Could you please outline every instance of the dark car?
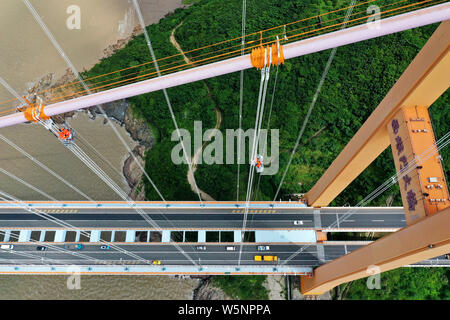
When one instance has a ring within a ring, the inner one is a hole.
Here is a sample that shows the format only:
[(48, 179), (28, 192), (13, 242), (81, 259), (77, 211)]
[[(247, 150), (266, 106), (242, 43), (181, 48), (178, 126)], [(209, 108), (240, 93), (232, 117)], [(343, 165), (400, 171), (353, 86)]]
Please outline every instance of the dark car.
[(39, 251), (46, 251), (49, 249), (47, 247), (43, 246), (37, 246), (36, 250)]

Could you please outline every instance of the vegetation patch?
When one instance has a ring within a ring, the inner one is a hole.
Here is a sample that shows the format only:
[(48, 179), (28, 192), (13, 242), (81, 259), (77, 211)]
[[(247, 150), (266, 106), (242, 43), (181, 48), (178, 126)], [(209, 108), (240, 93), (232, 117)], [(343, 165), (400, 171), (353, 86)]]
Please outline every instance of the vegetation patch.
[(216, 276), (212, 277), (212, 281), (213, 285), (218, 287), (222, 289), (227, 295), (234, 299), (247, 300), (268, 300), (268, 293), (267, 289), (263, 285), (264, 281), (266, 280), (266, 276), (246, 276), (234, 275), (232, 276), (224, 275), (222, 276)]
[[(349, 284), (347, 291), (342, 298), (352, 300), (418, 300), (450, 300), (450, 288), (449, 281), (450, 271), (446, 268), (411, 268), (405, 267), (386, 272), (381, 274), (380, 283), (380, 289), (368, 289), (367, 284), (367, 279), (360, 279)], [(340, 286), (343, 291), (346, 284)]]

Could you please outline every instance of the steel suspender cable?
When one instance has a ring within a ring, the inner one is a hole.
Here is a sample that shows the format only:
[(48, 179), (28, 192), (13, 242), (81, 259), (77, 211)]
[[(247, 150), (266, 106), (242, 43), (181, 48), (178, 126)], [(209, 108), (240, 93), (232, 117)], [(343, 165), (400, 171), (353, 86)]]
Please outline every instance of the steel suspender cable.
[[(85, 154), (83, 150), (73, 143), (71, 143), (66, 146), (76, 156), (101, 179), (114, 191), (124, 200), (130, 203), (134, 202), (128, 198), (128, 197), (114, 181), (93, 161)], [(48, 129), (54, 134), (58, 137), (58, 128), (51, 119), (44, 121), (40, 121), (38, 122)], [(156, 229), (160, 229), (158, 225), (154, 221), (148, 217), (144, 211), (140, 209), (134, 208), (135, 211), (140, 214), (142, 218)], [(34, 161), (31, 157), (22, 150), (15, 145), (10, 141), (0, 135), (0, 139), (1, 137), (6, 142), (25, 155)], [(189, 260), (195, 265), (197, 264), (176, 244), (173, 245)], [(18, 96), (18, 94), (3, 80), (2, 84), (14, 95)], [(92, 200), (86, 196), (89, 200), (94, 201)], [(40, 164), (40, 162), (36, 162), (36, 163)]]
[[(240, 75), (240, 89), (239, 112), (239, 120), (238, 118), (239, 126), (238, 134), (237, 153), (238, 153), (237, 160), (237, 192), (236, 201), (239, 201), (239, 196), (240, 174), (241, 150), (242, 128), (242, 118), (243, 96), (244, 72), (244, 70), (241, 70)], [(246, 0), (243, 0), (242, 7), (242, 28), (241, 32), (242, 36), (241, 49), (241, 55), (244, 55), (245, 51), (245, 44), (246, 22)], [(245, 149), (244, 152), (245, 155)]]
[[(178, 137), (182, 147), (186, 162), (194, 184), (200, 202), (202, 203), (202, 199), (195, 178), (192, 168), (191, 163), (189, 159), (184, 145), (184, 141), (181, 139), (181, 135), (177, 123), (167, 91), (166, 89), (163, 89), (164, 96), (170, 112)], [(134, 6), (139, 19), (140, 24), (143, 30), (147, 45), (154, 63), (155, 69), (159, 78), (161, 75), (158, 63), (149, 37), (146, 28), (144, 20), (137, 0), (133, 0)]]
[(77, 139), (79, 139), (83, 145), (84, 145), (88, 147), (92, 149), (97, 156), (99, 156), (102, 160), (103, 161), (121, 178), (123, 177), (123, 174), (107, 159), (91, 144), (77, 131), (76, 136), (77, 134)]
[[(285, 47), (285, 58), (288, 59), (307, 54), (369, 39), (409, 29), (447, 20), (449, 15), (450, 7), (447, 3), (431, 6), (430, 2), (430, 7), (398, 15), (392, 12), (394, 9), (381, 12), (386, 19), (382, 19), (383, 27), (379, 30), (367, 30), (366, 26), (351, 22), (365, 22), (368, 17), (373, 16), (373, 14), (348, 21), (354, 26), (345, 30), (337, 31), (340, 27), (335, 24), (329, 27), (334, 28), (327, 31), (336, 31), (331, 38), (324, 34), (312, 38), (305, 48), (305, 41), (296, 41)], [(199, 62), (204, 61), (202, 71), (196, 70), (187, 70), (190, 66), (186, 66), (182, 72), (177, 72), (169, 77), (164, 77), (153, 79), (146, 79), (149, 81), (140, 81), (125, 86), (104, 91), (56, 103), (45, 107), (45, 112), (50, 116), (89, 107), (99, 104), (140, 94), (159, 90), (210, 77), (221, 75), (251, 67), (251, 64), (241, 59), (240, 52), (240, 48), (232, 52), (235, 58), (209, 65), (204, 59), (195, 62), (198, 67)], [(25, 122), (24, 113), (16, 113), (0, 118), (0, 127), (3, 127)], [(289, 40), (297, 40), (309, 38), (302, 33), (295, 35), (289, 36)], [(214, 61), (220, 60), (224, 55), (214, 56)], [(247, 47), (246, 50), (260, 45), (259, 43), (254, 46)], [(272, 40), (264, 43), (269, 44), (276, 42)], [(431, 0), (421, 1), (420, 4), (426, 3)], [(319, 28), (316, 32), (325, 28)], [(442, 0), (437, 3), (446, 1)], [(418, 4), (414, 3), (409, 6)]]
[[(187, 153), (185, 149), (184, 142), (181, 138), (181, 136), (176, 120), (171, 104), (169, 97), (167, 93), (166, 89), (163, 89), (164, 96), (170, 112), (176, 131), (178, 135), (189, 170), (200, 202), (202, 205), (202, 199), (195, 179), (191, 164), (188, 158)], [(159, 77), (161, 76), (155, 54), (148, 34), (146, 28), (144, 20), (137, 0), (133, 0), (134, 7), (139, 19), (140, 24), (143, 30), (147, 45), (154, 63), (155, 68)], [(173, 245), (189, 260), (195, 265), (198, 264), (179, 246), (174, 241)]]
[[(83, 150), (79, 148), (76, 144), (72, 143), (66, 146), (97, 175), (101, 179), (120, 197), (125, 201), (132, 205), (135, 203), (128, 196), (102, 169), (85, 154)], [(133, 208), (145, 221), (156, 229), (161, 229), (157, 223), (153, 219), (149, 218), (147, 214), (140, 208)], [(173, 242), (173, 246), (188, 259), (191, 263), (196, 264), (194, 260), (187, 254), (184, 251), (178, 244), (174, 243)]]
[(93, 172), (109, 187), (120, 197), (125, 201), (131, 202), (128, 197), (128, 195), (124, 192), (122, 190), (103, 170), (86, 155), (82, 149), (78, 147), (75, 143), (70, 143), (67, 147), (70, 151), (86, 165)]
[[(131, 204), (135, 203), (129, 199), (128, 195), (122, 191), (120, 187), (97, 165), (84, 153), (85, 152), (73, 143), (67, 144), (67, 148), (71, 151), (87, 166), (114, 191), (125, 201), (129, 202)], [(147, 215), (143, 210), (138, 208), (133, 209), (146, 221), (156, 229), (160, 229), (158, 225), (151, 219)], [(53, 123), (48, 124), (41, 121), (39, 122), (53, 132), (57, 132)], [(196, 264), (177, 244), (173, 244), (179, 251), (195, 265)], [(0, 138), (2, 138), (1, 134)]]
[[(279, 26), (256, 32), (249, 34), (254, 36), (258, 35), (262, 32), (264, 33), (273, 30), (284, 28), (283, 32), (277, 34), (283, 36), (286, 41), (289, 40), (286, 36), (286, 25), (291, 25), (331, 14), (342, 11), (347, 9), (349, 7), (345, 7), (318, 15), (310, 17)], [(430, 0), (426, 0), (397, 8), (381, 12), (380, 14), (386, 14), (386, 13), (413, 6), (417, 6), (421, 4), (430, 5), (444, 1), (434, 1), (430, 3)], [(185, 53), (191, 53), (200, 50), (217, 46), (232, 41), (238, 41), (243, 36), (227, 40), (201, 47), (196, 49), (190, 50)], [(125, 68), (104, 74), (84, 79), (86, 80), (90, 80), (122, 71), (127, 70), (150, 64), (153, 61), (149, 61), (132, 67)], [(313, 30), (308, 32), (317, 32), (316, 30), (324, 29), (318, 27), (321, 23), (315, 23), (305, 27), (292, 29), (288, 33), (290, 33), (310, 27), (317, 27)], [(44, 90), (38, 93), (49, 91), (53, 89), (57, 89), (69, 85), (73, 85), (80, 82), (75, 81), (70, 83), (59, 86), (55, 88)], [(389, 7), (406, 1), (408, 0), (400, 0), (392, 3), (380, 6), (380, 8)], [(181, 54), (176, 54), (174, 55), (158, 59), (158, 61), (166, 60), (170, 58), (177, 57), (181, 58)], [(356, 4), (355, 7), (374, 2), (376, 0), (371, 0)], [(363, 13), (364, 15), (367, 11), (363, 10), (353, 14), (351, 16)], [(240, 44), (232, 45), (232, 49), (234, 47), (240, 46)], [(337, 20), (337, 18), (326, 21), (329, 22)], [(214, 50), (214, 52), (219, 52), (224, 49)], [(268, 37), (262, 37), (266, 39), (274, 36), (272, 35)], [(368, 15), (362, 18), (371, 17)], [(288, 38), (294, 37), (296, 35), (293, 35)], [(5, 102), (12, 101), (13, 100), (9, 100)]]
[[(14, 201), (10, 201), (6, 200), (8, 202), (19, 206), (25, 210), (38, 216), (44, 219), (52, 222), (58, 225), (71, 231), (79, 232), (90, 239), (90, 234), (66, 222), (61, 220), (35, 208), (31, 208), (24, 203), (20, 200), (0, 190), (0, 194), (4, 196), (13, 200)], [(136, 259), (143, 261), (148, 264), (151, 264), (148, 260), (128, 251), (117, 246), (112, 243), (104, 241), (105, 240), (100, 239), (100, 242), (108, 245), (112, 248), (118, 251), (128, 255)]]
[(15, 96), (18, 101), (19, 99), (20, 105), (17, 107), (20, 107), (26, 105), (27, 105), (26, 101), (5, 81), (1, 76), (0, 78), (0, 82), (11, 94)]
[(37, 188), (25, 181), (11, 173), (7, 171), (0, 167), (0, 172), (1, 172), (6, 175), (24, 185), (36, 192), (49, 199), (54, 201), (58, 201), (55, 198), (49, 195), (41, 190)]
[(44, 170), (62, 182), (76, 192), (86, 199), (92, 202), (94, 202), (94, 200), (92, 199), (80, 190), (67, 181), (59, 175), (53, 171), (36, 159), (19, 147), (14, 143), (2, 135), (0, 133), (0, 139), (7, 143), (8, 144), (26, 157), (32, 161)]
[(246, 202), (244, 211), (243, 224), (241, 231), (242, 235), (240, 248), (239, 252), (239, 256), (238, 265), (240, 265), (242, 253), (242, 248), (245, 236), (245, 233), (250, 200), (253, 183), (253, 179), (255, 168), (253, 162), (256, 157), (258, 147), (258, 143), (263, 114), (266, 94), (270, 71), (270, 66), (272, 62), (272, 53), (270, 47), (270, 61), (267, 61), (267, 48), (265, 48), (264, 59), (264, 66), (261, 70), (261, 76), (260, 87), (258, 97), (258, 102), (255, 123), (255, 129), (254, 133), (253, 138), (252, 148), (250, 157), (251, 161), (249, 172), (248, 184), (247, 185)]
[[(29, 1), (30, 0), (23, 0), (23, 1), (33, 16), (36, 21), (41, 27), (46, 34), (49, 39), (60, 54), (67, 64), (78, 78), (85, 89), (89, 93), (91, 92), (79, 74), (77, 70), (68, 58), (60, 46)], [(166, 203), (166, 201), (155, 185), (152, 180), (141, 165), (126, 143), (123, 138), (117, 130), (113, 125), (100, 105), (97, 106), (101, 112), (106, 118), (108, 123), (122, 143), (126, 148), (151, 184), (162, 200)], [(142, 209), (135, 208), (136, 212), (137, 212), (149, 223), (157, 229), (157, 224), (152, 220), (148, 218), (144, 211), (140, 210)], [(176, 244), (173, 244), (179, 251), (195, 265), (197, 264)], [(169, 108), (171, 112), (173, 118), (175, 121), (170, 102), (166, 93), (166, 99), (169, 103)], [(149, 47), (151, 51), (153, 57), (155, 56), (151, 47), (151, 44), (148, 40)], [(89, 162), (88, 158), (83, 160), (87, 163)], [(155, 66), (159, 73), (156, 61), (155, 62)], [(104, 177), (104, 182), (108, 178)], [(199, 192), (198, 193), (201, 201), (201, 198)], [(177, 132), (179, 132), (177, 125)], [(141, 14), (139, 18), (142, 18)], [(117, 190), (119, 193), (121, 192)], [(145, 26), (144, 29), (145, 32)], [(176, 126), (176, 120), (175, 123)]]
[[(39, 245), (44, 245), (49, 248), (53, 249), (61, 253), (65, 253), (66, 254), (71, 255), (95, 262), (101, 262), (105, 260), (100, 260), (86, 255), (71, 251), (65, 249), (52, 244), (40, 242), (30, 238), (29, 242), (35, 243)], [(63, 263), (62, 260), (64, 259), (52, 259), (46, 258), (56, 263), (62, 264), (64, 265), (68, 265), (67, 263)], [(10, 237), (12, 237), (18, 240), (20, 238), (10, 233)], [(40, 260), (44, 257), (34, 255), (30, 255), (37, 258)], [(6, 235), (4, 231), (0, 231), (0, 234), (5, 236)], [(9, 201), (1, 196), (0, 199), (1, 199), (5, 201)], [(18, 253), (20, 252), (16, 251), (14, 252)]]
[[(45, 261), (49, 261), (54, 263), (66, 265), (66, 264), (59, 262), (61, 260), (56, 260), (42, 257), (27, 253), (23, 252), (19, 252), (14, 250), (5, 251), (7, 250), (0, 249), (0, 253), (9, 252), (7, 253), (15, 254), (21, 256), (22, 256), (36, 260), (38, 260), (42, 262), (43, 263), (45, 259)], [(3, 259), (7, 262), (10, 263), (15, 260), (10, 259), (6, 260), (7, 259)], [(49, 265), (49, 263), (46, 263), (46, 265)], [(24, 263), (22, 262), (21, 262), (19, 263)], [(1, 231), (0, 234), (2, 233)]]
[[(50, 244), (45, 245), (49, 247), (59, 251), (65, 253), (93, 261), (101, 261), (101, 260), (76, 252), (74, 252), (61, 248), (55, 246)], [(0, 199), (4, 201), (12, 204), (17, 205), (17, 202), (21, 203), (21, 201), (10, 195), (2, 191), (0, 191)], [(27, 211), (33, 213), (30, 208), (28, 210), (26, 204), (20, 204), (21, 207)], [(41, 242), (30, 239), (30, 242), (33, 242), (41, 244)], [(41, 217), (45, 219), (47, 218), (40, 216)], [(15, 238), (19, 238), (16, 235)]]
[[(381, 185), (373, 191), (356, 205), (356, 206), (349, 210), (341, 217), (327, 227), (328, 230), (334, 227), (343, 222), (353, 214), (359, 210), (357, 209), (364, 206), (377, 197), (417, 167), (423, 163), (440, 150), (446, 147), (450, 142), (450, 132), (447, 132), (446, 134), (433, 144), (429, 147), (421, 154), (408, 163), (406, 166), (393, 176), (388, 179)], [(312, 246), (310, 245), (302, 246), (302, 247), (285, 260), (282, 264), (283, 265), (288, 262), (308, 248)]]
[[(337, 50), (337, 47), (335, 47), (330, 54), (326, 66), (322, 75), (314, 96), (302, 125), (301, 129), (298, 136), (294, 147), (291, 153), (288, 163), (284, 172), (281, 180), (274, 197), (272, 202), (275, 202), (277, 198), (285, 178), (288, 171), (293, 158), (296, 152), (302, 137), (307, 124), (308, 124), (309, 118), (314, 107), (328, 72)], [(347, 22), (355, 4), (357, 0), (352, 0), (351, 5), (347, 11), (345, 19), (341, 29), (345, 28)]]
[[(267, 140), (266, 140), (268, 143), (268, 138), (270, 127), (271, 116), (272, 112), (274, 99), (275, 95), (278, 77), (279, 67), (278, 63), (277, 65), (274, 84), (274, 85), (272, 93), (271, 101), (268, 118), (266, 132), (267, 130)], [(258, 178), (258, 182), (257, 182), (254, 200), (257, 200), (259, 188), (261, 177), (259, 174)], [(262, 155), (265, 156), (266, 150), (267, 150), (266, 146), (268, 145), (264, 144), (263, 147)]]
[[(16, 180), (21, 183), (24, 184), (35, 191), (48, 198), (52, 200), (56, 200), (55, 199), (42, 191), (29, 184), (15, 176), (4, 170), (0, 168), (1, 171), (5, 174)], [(27, 102), (9, 85), (4, 79), (0, 77), (0, 83), (13, 95), (23, 104), (21, 105), (27, 105)], [(57, 135), (57, 132), (52, 128), (48, 128), (53, 131), (53, 133)], [(21, 152), (19, 149), (10, 144), (12, 146), (18, 151)], [(89, 200), (93, 200), (86, 196), (84, 197), (88, 199)], [(5, 140), (3, 141), (7, 142), (8, 144), (10, 143)]]
[[(289, 39), (286, 37), (286, 25), (291, 25), (303, 21), (314, 19), (320, 16), (324, 16), (333, 13), (341, 11), (346, 9), (349, 7), (346, 7), (319, 15), (298, 21), (272, 28), (249, 34), (255, 36), (258, 34), (277, 29), (284, 27), (284, 31), (277, 35), (285, 37), (286, 41), (298, 36), (299, 35), (293, 35), (289, 36)], [(385, 16), (389, 16), (393, 15), (392, 11), (394, 11), (415, 6), (422, 5), (418, 8), (423, 7), (423, 4), (429, 6), (434, 4), (444, 2), (442, 1), (435, 1), (430, 3), (431, 0), (426, 0), (397, 8), (380, 12)], [(111, 72), (106, 74), (96, 76), (89, 78), (84, 79), (86, 80), (90, 80), (122, 71), (131, 69), (150, 64), (152, 61), (135, 66), (126, 68), (125, 68)], [(236, 38), (205, 46), (201, 48), (194, 49), (187, 52), (186, 53), (194, 52), (203, 49), (212, 47), (226, 43), (230, 41), (237, 41), (243, 37)], [(287, 32), (290, 33), (310, 27), (318, 26), (321, 23), (317, 23), (301, 28), (296, 28)], [(408, 0), (399, 0), (399, 1), (381, 6), (379, 8), (388, 7), (407, 1)], [(171, 56), (158, 59), (158, 61), (169, 59), (167, 58), (177, 57), (182, 54), (177, 54)], [(322, 27), (316, 27), (316, 28), (305, 33), (316, 32), (325, 28)], [(360, 6), (374, 1), (376, 0), (372, 0), (360, 3), (354, 6)], [(367, 10), (363, 10), (351, 15), (365, 14)], [(360, 20), (370, 17), (370, 15), (366, 15), (361, 18), (354, 20), (364, 22)], [(72, 85), (79, 83), (75, 81), (68, 84), (61, 85), (63, 86)], [(41, 91), (41, 92), (48, 91), (54, 89), (62, 87), (58, 85), (58, 87)], [(275, 35), (269, 35), (271, 36), (261, 38), (264, 39), (273, 38)], [(338, 20), (340, 18), (335, 18), (327, 21), (328, 23), (332, 21)], [(240, 44), (235, 44), (231, 48), (240, 46)], [(213, 52), (219, 52), (225, 49), (221, 49), (220, 50), (216, 50)], [(170, 63), (163, 66), (172, 65), (174, 63)], [(333, 27), (337, 25), (334, 23)], [(248, 43), (254, 42), (253, 40)], [(300, 33), (300, 35), (304, 34), (304, 33)], [(203, 56), (204, 54), (199, 55)]]
[[(92, 93), (84, 81), (75, 67), (64, 52), (56, 40), (39, 15), (29, 1), (30, 0), (23, 0), (23, 1), (36, 21), (40, 26), (66, 63), (70, 67), (72, 71), (77, 77), (84, 88), (90, 95)], [(114, 126), (105, 112), (101, 105), (95, 106), (98, 108), (107, 121), (107, 122), (111, 129), (112, 129), (123, 145), (133, 158), (135, 162), (149, 181), (162, 200), (166, 203), (166, 201), (148, 174), (137, 159), (123, 138), (118, 131)]]

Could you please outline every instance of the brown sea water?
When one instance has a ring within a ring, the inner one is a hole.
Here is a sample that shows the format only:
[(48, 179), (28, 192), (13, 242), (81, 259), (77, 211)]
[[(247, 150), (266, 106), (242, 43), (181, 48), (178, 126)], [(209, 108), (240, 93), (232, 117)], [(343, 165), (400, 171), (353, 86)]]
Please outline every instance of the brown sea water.
[(191, 299), (193, 291), (198, 286), (198, 280), (194, 279), (183, 279), (165, 276), (82, 276), (80, 279), (80, 289), (68, 289), (67, 284), (68, 276), (31, 276), (8, 275), (0, 277), (0, 299), (42, 299), (63, 300), (67, 299), (80, 300), (86, 299), (95, 300), (120, 299), (128, 300), (151, 299), (168, 299), (172, 300), (181, 299)]

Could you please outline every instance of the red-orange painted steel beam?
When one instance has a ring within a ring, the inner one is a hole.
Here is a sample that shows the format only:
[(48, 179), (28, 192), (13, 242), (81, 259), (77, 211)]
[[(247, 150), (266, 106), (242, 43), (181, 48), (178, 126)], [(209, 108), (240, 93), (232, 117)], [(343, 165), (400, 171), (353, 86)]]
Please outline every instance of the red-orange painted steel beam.
[(362, 172), (377, 157), (389, 146), (390, 142), (387, 125), (394, 115), (404, 106), (423, 106), (430, 107), (434, 101), (446, 91), (450, 84), (450, 54), (449, 50), (450, 36), (450, 19), (441, 24), (389, 92), (324, 174), (305, 196), (309, 206), (318, 207), (326, 206)]
[(450, 252), (450, 207), (436, 214), (404, 228), (350, 253), (315, 269), (313, 277), (301, 277), (301, 289), (303, 294), (321, 294), (331, 289), (340, 284), (369, 276), (372, 270), (378, 270), (382, 272), (394, 269), (405, 265), (412, 264), (438, 256)]

